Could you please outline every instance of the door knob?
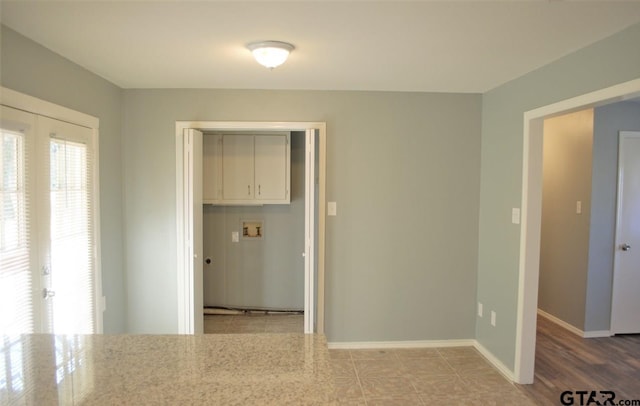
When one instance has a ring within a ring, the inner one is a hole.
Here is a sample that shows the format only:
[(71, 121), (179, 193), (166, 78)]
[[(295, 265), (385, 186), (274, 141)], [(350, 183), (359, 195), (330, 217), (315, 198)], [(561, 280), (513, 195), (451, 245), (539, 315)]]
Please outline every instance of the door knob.
[(621, 250), (624, 251), (628, 251), (632, 248), (631, 247), (630, 245), (625, 243), (621, 245)]
[(48, 299), (46, 298), (51, 298), (55, 296), (55, 291), (45, 288), (44, 288), (42, 292), (43, 296), (43, 298)]

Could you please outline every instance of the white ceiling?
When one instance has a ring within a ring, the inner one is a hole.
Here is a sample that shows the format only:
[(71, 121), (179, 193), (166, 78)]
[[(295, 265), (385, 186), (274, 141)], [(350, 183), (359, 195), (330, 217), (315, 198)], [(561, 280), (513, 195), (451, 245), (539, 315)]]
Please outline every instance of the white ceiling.
[[(216, 88), (422, 91), (482, 93), (640, 21), (640, 1), (451, 1), (312, 1), (298, 0), (281, 2), (205, 1), (22, 1), (0, 0), (0, 16), (2, 23), (123, 88)], [(297, 47), (285, 64), (271, 72), (255, 63), (245, 44), (260, 40), (279, 40), (293, 43)]]

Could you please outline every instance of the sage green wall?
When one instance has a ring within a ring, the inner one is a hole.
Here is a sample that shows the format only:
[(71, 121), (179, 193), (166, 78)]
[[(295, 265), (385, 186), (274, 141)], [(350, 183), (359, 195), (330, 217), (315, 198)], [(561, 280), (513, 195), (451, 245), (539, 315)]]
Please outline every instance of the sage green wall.
[[(543, 155), (543, 179), (538, 308), (584, 331), (589, 251), (591, 199), (593, 128), (593, 108), (579, 111), (544, 120)], [(581, 202), (582, 207), (580, 215), (576, 211), (577, 200)]]
[(126, 301), (124, 282), (123, 258), (121, 158), (121, 89), (109, 82), (8, 28), (2, 25), (1, 29), (0, 60), (0, 84), (5, 87), (97, 117), (100, 121), (99, 146), (100, 174), (101, 263), (102, 277), (102, 288), (107, 300), (107, 309), (104, 315), (104, 332), (109, 333), (125, 332), (125, 317)]
[(171, 333), (177, 331), (176, 260), (176, 211), (175, 120), (318, 121), (327, 122), (327, 201), (337, 201), (337, 216), (326, 218), (326, 330), (329, 340), (334, 342), (355, 341), (469, 339), (474, 337), (474, 305), (476, 292), (481, 98), (477, 95), (378, 92), (222, 90), (166, 90), (124, 90), (123, 160), (124, 164), (128, 306), (128, 329), (135, 333)]
[(613, 269), (613, 259), (615, 240), (618, 157), (618, 139), (619, 131), (640, 131), (640, 103), (628, 102), (622, 102), (594, 108), (594, 134), (593, 157), (591, 223), (588, 278), (585, 311), (585, 331), (608, 331), (610, 327)]
[(476, 339), (508, 367), (513, 369), (515, 356), (517, 296), (518, 287), (520, 227), (511, 223), (511, 208), (521, 207), (523, 127), (523, 112), (640, 77), (640, 53), (637, 48), (640, 41), (640, 24), (635, 24), (627, 29), (483, 94), (482, 113), (482, 157), (479, 228), (478, 285), (477, 297), (484, 305), (485, 311), (494, 309), (497, 313), (497, 327), (491, 327), (487, 317), (476, 319)]
[[(203, 256), (211, 258), (212, 262), (203, 266), (204, 282), (204, 306), (213, 306), (291, 310), (304, 310), (304, 260), (302, 255), (304, 251), (305, 203), (305, 132), (291, 132), (290, 179), (291, 203), (284, 205), (245, 206), (221, 206), (205, 205), (203, 215), (203, 231), (204, 235)], [(241, 220), (263, 220), (263, 239), (231, 241), (231, 233), (235, 231), (242, 235)], [(203, 180), (207, 183), (207, 172)]]

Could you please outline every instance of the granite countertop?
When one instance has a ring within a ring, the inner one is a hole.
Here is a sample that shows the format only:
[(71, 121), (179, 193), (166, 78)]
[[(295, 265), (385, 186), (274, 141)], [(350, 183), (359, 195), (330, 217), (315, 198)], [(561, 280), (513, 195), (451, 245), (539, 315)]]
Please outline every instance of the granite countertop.
[(184, 405), (317, 405), (334, 404), (333, 383), (325, 337), (320, 335), (286, 334), (250, 334), (234, 335), (212, 334), (195, 336), (179, 335), (87, 335), (67, 336), (45, 335), (25, 335), (12, 338), (4, 336), (0, 360), (4, 360), (4, 367), (0, 366), (0, 404), (35, 405), (141, 405), (149, 404)]

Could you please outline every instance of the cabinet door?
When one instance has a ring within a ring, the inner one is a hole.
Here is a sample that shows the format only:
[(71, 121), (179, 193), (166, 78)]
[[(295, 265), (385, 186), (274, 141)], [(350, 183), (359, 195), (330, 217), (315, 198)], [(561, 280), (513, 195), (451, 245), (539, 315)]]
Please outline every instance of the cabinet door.
[(216, 203), (222, 200), (222, 135), (203, 135), (203, 199), (204, 203)]
[(288, 157), (289, 153), (288, 137), (285, 135), (261, 135), (255, 137), (255, 196), (256, 200), (271, 200), (288, 201), (289, 197), (288, 191), (289, 187), (288, 171), (289, 161)]
[(223, 200), (246, 200), (254, 198), (254, 137), (251, 135), (223, 135), (222, 149), (223, 195)]

